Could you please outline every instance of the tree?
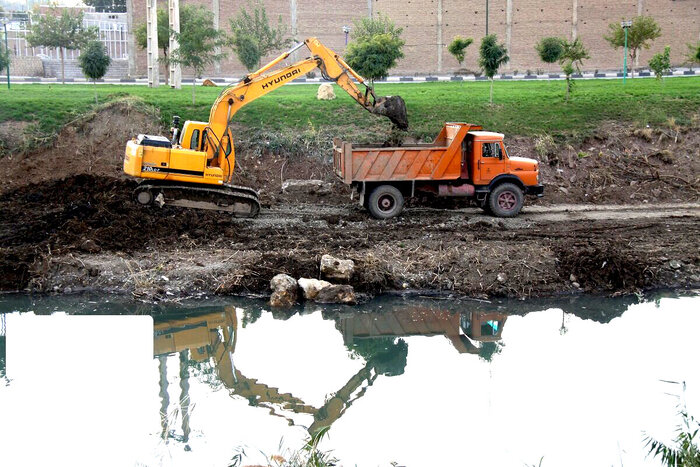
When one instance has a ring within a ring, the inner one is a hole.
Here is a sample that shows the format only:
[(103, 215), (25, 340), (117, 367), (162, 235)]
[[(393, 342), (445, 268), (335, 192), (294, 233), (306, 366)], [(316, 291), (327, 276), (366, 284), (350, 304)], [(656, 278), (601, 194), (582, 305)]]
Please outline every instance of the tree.
[(60, 15), (57, 8), (52, 7), (47, 14), (41, 17), (32, 25), (30, 33), (27, 35), (27, 39), (32, 47), (40, 46), (56, 48), (60, 51), (62, 84), (65, 84), (65, 72), (64, 59), (65, 49), (71, 50), (78, 49), (87, 42), (97, 39), (98, 33), (97, 28), (84, 28), (82, 24), (83, 20), (83, 12), (73, 14), (66, 9), (63, 9)]
[(687, 51), (685, 57), (685, 64), (688, 64), (691, 70), (694, 64), (700, 64), (700, 40), (694, 44), (690, 43), (687, 44)]
[(126, 0), (82, 0), (86, 5), (95, 7), (95, 11), (100, 12), (105, 12), (124, 13), (127, 11), (126, 6)]
[(10, 63), (11, 58), (4, 44), (4, 41), (0, 41), (0, 73), (4, 71), (8, 66)]
[(179, 46), (177, 50), (171, 51), (170, 62), (193, 69), (193, 78), (192, 101), (195, 106), (195, 79), (200, 77), (206, 67), (223, 58), (226, 55), (217, 51), (226, 41), (224, 33), (214, 28), (213, 13), (202, 6), (197, 6), (190, 9), (191, 17), (181, 25), (179, 33), (172, 32), (173, 37), (178, 41)]
[(376, 80), (385, 78), (391, 68), (395, 67), (398, 60), (404, 56), (402, 49), (406, 42), (400, 38), (403, 28), (397, 28), (393, 22), (386, 16), (380, 14), (375, 18), (364, 18), (354, 22), (354, 28), (352, 34), (353, 39), (348, 45), (345, 57), (347, 64), (372, 83)]
[(653, 71), (655, 75), (657, 80), (662, 80), (665, 73), (669, 72), (671, 68), (670, 57), (670, 47), (666, 46), (663, 53), (658, 53), (653, 56), (649, 62), (649, 68)]
[(563, 50), (559, 60), (559, 62), (566, 77), (566, 101), (568, 102), (570, 94), (572, 91), (574, 86), (574, 82), (571, 76), (575, 71), (580, 73), (580, 68), (583, 64), (583, 59), (591, 58), (578, 37), (573, 41), (563, 41)]
[(259, 67), (262, 56), (257, 42), (250, 36), (242, 34), (237, 34), (232, 39), (232, 45), (239, 59), (248, 71), (253, 71)]
[[(632, 25), (628, 30), (627, 39), (627, 43), (629, 51), (629, 56), (631, 60), (631, 74), (634, 78), (634, 64), (639, 52), (640, 48), (649, 49), (652, 41), (661, 36), (661, 29), (652, 17), (648, 16), (638, 16), (633, 19)], [(625, 33), (620, 23), (610, 23), (608, 34), (603, 37), (616, 49), (625, 46)]]
[(104, 45), (99, 41), (90, 41), (83, 49), (79, 58), (80, 65), (84, 75), (93, 81), (95, 96), (95, 103), (98, 103), (96, 84), (96, 80), (102, 78), (106, 73), (112, 60), (107, 54)]
[(566, 77), (566, 101), (568, 102), (570, 93), (572, 92), (574, 86), (574, 82), (571, 76), (575, 71), (579, 73), (584, 59), (590, 58), (588, 52), (584, 47), (579, 38), (577, 38), (571, 42), (559, 37), (547, 37), (542, 39), (535, 47), (542, 61), (549, 63), (559, 62)]
[[(286, 37), (288, 33), (287, 28), (283, 25), (281, 15), (279, 16), (277, 26), (273, 28), (270, 24), (264, 5), (258, 0), (253, 4), (249, 3), (248, 7), (252, 13), (242, 8), (236, 17), (229, 20), (232, 33), (230, 44), (239, 59), (249, 71), (254, 71), (260, 64), (261, 58), (272, 52), (289, 47), (294, 41), (290, 38)], [(257, 59), (254, 63), (253, 60), (257, 55)]]
[(483, 69), (484, 73), (491, 81), (490, 90), (490, 105), (493, 101), (493, 78), (500, 66), (508, 62), (509, 58), (505, 44), (498, 44), (496, 34), (491, 34), (483, 37), (480, 47), (480, 51), (479, 66)]
[(545, 37), (539, 41), (535, 48), (542, 61), (546, 63), (554, 63), (558, 61), (564, 52), (564, 40), (558, 37)]
[(456, 36), (453, 40), (448, 46), (448, 50), (457, 60), (461, 67), (465, 57), (466, 48), (473, 43), (473, 38), (463, 38), (460, 36)]

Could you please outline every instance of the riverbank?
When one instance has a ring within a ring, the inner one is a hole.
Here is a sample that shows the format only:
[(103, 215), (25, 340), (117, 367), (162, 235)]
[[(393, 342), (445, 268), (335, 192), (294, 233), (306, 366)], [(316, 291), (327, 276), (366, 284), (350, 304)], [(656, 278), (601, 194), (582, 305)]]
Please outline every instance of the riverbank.
[[(274, 140), (261, 135), (257, 141), (237, 142), (237, 184), (258, 188), (263, 208), (257, 219), (234, 219), (219, 213), (173, 208), (144, 208), (134, 203), (131, 194), (136, 182), (121, 175), (123, 142), (138, 132), (157, 133), (161, 130), (151, 111), (129, 100), (104, 106), (62, 129), (53, 147), (19, 152), (0, 158), (0, 170), (5, 175), (0, 186), (0, 290), (65, 293), (87, 290), (124, 293), (147, 299), (172, 299), (215, 294), (266, 295), (271, 277), (279, 273), (318, 279), (322, 254), (355, 261), (356, 271), (349, 284), (366, 296), (395, 291), (419, 290), (475, 297), (534, 297), (573, 293), (617, 294), (653, 288), (679, 288), (700, 286), (700, 189), (700, 118), (690, 114), (685, 125), (672, 120), (656, 126), (608, 122), (588, 136), (561, 140), (543, 135), (505, 137), (509, 155), (538, 158), (546, 197), (528, 202), (518, 219), (496, 219), (460, 200), (415, 199), (400, 217), (382, 222), (373, 219), (350, 198), (350, 191), (331, 173), (327, 130), (299, 133), (294, 141)], [(324, 189), (284, 193), (281, 182), (291, 179), (320, 179)], [(235, 133), (246, 134), (248, 130), (238, 126)]]

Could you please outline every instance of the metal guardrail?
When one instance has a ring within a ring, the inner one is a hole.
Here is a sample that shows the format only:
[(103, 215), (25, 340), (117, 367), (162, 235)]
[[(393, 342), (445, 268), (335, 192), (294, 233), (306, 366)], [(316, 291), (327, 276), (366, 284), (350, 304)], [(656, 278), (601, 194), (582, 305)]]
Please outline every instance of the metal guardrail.
[[(54, 59), (60, 59), (60, 50), (55, 48), (39, 47), (31, 47), (26, 38), (31, 28), (31, 19), (15, 20), (13, 18), (7, 25), (8, 45), (12, 54), (17, 57), (43, 56)], [(105, 21), (91, 18), (87, 18), (83, 20), (84, 27), (97, 27), (99, 31), (99, 39), (106, 47), (109, 56), (114, 59), (123, 59), (128, 57), (127, 38), (127, 23), (119, 21)], [(81, 51), (64, 49), (64, 59), (74, 59), (79, 57)]]

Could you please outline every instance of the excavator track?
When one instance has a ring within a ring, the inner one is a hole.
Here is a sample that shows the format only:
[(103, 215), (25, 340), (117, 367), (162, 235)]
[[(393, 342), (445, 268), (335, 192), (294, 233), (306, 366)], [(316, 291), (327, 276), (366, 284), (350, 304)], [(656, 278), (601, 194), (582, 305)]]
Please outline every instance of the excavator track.
[(258, 216), (260, 209), (260, 205), (257, 192), (251, 188), (227, 184), (222, 185), (186, 184), (176, 182), (143, 180), (134, 191), (134, 198), (139, 204), (146, 205), (154, 204), (158, 206), (168, 205), (189, 208), (211, 210), (229, 213), (238, 218), (252, 218)]

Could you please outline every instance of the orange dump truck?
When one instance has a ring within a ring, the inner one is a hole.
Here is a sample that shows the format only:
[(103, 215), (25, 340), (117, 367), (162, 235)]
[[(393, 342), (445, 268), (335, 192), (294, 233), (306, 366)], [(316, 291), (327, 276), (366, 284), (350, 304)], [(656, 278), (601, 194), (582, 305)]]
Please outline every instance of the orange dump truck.
[(405, 198), (414, 196), (421, 192), (428, 192), (438, 196), (459, 197), (471, 197), (483, 209), (499, 217), (514, 217), (521, 211), (525, 195), (542, 197), (543, 187), (538, 180), (538, 162), (532, 159), (508, 156), (503, 140), (503, 134), (483, 131), (481, 126), (465, 123), (446, 123), (433, 143), (398, 147), (385, 147), (369, 145), (355, 147), (350, 143), (334, 139), (334, 170), (344, 183), (351, 185), (359, 194), (360, 202), (376, 218), (387, 219), (398, 215), (402, 210)]

